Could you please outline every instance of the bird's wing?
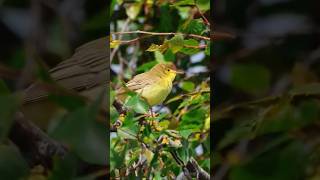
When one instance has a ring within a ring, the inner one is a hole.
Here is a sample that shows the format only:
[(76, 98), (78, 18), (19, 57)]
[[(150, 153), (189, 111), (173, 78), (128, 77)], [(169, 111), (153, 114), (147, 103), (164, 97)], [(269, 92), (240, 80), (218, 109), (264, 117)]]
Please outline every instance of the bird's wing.
[[(107, 36), (87, 43), (76, 49), (74, 55), (70, 58), (60, 63), (49, 71), (50, 75), (57, 84), (65, 88), (70, 90), (81, 91), (103, 85), (106, 87), (107, 85), (109, 65), (109, 60), (107, 42)], [(26, 103), (40, 100), (43, 98), (48, 96), (49, 92), (43, 88), (41, 88), (39, 83), (34, 83), (25, 90), (26, 96), (24, 100)]]
[[(146, 79), (145, 73), (141, 73), (143, 74), (139, 74), (135, 76), (134, 77), (134, 78), (126, 83), (126, 87), (122, 87), (117, 91), (117, 95), (120, 95), (126, 93), (128, 89), (132, 91), (137, 91), (144, 88), (145, 87), (152, 84), (156, 83), (160, 80), (159, 77), (147, 78)], [(146, 73), (148, 73), (147, 71)]]

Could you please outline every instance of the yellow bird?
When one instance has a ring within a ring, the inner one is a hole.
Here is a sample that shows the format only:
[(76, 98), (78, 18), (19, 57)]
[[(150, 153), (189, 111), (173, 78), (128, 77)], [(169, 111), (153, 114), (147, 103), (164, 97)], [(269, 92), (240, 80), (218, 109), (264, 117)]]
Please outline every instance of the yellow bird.
[(116, 95), (117, 99), (123, 103), (126, 99), (128, 90), (133, 91), (141, 95), (147, 102), (151, 106), (160, 104), (164, 101), (171, 91), (172, 87), (172, 83), (175, 78), (177, 73), (182, 75), (183, 71), (176, 69), (176, 66), (172, 62), (168, 63), (161, 63), (156, 65), (150, 70), (144, 73), (134, 76), (132, 80), (131, 80), (126, 83), (126, 87), (122, 87), (116, 91)]

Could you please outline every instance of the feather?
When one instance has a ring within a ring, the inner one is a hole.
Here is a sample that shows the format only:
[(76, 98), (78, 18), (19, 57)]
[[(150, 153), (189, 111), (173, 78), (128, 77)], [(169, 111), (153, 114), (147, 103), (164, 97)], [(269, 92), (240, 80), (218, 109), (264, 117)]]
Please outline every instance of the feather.
[[(90, 90), (90, 89), (99, 86), (103, 86), (107, 89), (107, 84), (109, 73), (109, 60), (107, 42), (107, 36), (90, 42), (83, 45), (76, 49), (74, 55), (70, 58), (60, 63), (49, 71), (50, 75), (57, 84), (69, 90), (73, 90), (81, 93), (81, 91)], [(38, 101), (48, 96), (49, 92), (45, 89), (41, 87), (39, 83), (34, 83), (28, 87), (25, 91), (26, 96), (25, 97), (24, 102), (27, 103)]]

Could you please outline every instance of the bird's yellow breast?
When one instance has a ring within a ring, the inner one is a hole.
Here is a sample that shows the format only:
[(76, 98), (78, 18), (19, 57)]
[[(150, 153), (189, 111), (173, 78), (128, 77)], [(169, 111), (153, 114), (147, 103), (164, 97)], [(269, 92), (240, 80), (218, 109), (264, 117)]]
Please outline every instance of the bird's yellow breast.
[(137, 91), (142, 97), (146, 99), (149, 105), (152, 106), (160, 104), (164, 101), (171, 91), (172, 87), (172, 82), (169, 80), (165, 79), (161, 79), (159, 82), (154, 84), (145, 86), (144, 88)]

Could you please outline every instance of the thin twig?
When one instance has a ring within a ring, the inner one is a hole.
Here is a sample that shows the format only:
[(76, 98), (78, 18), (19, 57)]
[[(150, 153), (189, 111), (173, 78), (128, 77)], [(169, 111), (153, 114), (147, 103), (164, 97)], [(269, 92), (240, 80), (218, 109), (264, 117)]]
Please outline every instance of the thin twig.
[[(114, 57), (119, 48), (119, 46), (115, 47), (117, 48), (114, 48), (110, 55), (110, 64), (111, 64)], [(131, 18), (127, 18), (127, 20), (126, 20), (124, 25), (121, 31), (121, 32), (125, 32), (126, 31), (131, 20), (129, 19)], [(122, 34), (119, 34), (119, 40), (121, 40), (122, 36)]]
[(215, 32), (215, 31), (211, 33), (211, 36), (212, 40), (217, 41), (215, 40), (219, 40), (234, 39), (236, 36), (233, 34), (232, 34), (224, 32)]
[(195, 6), (197, 9), (199, 13), (204, 21), (205, 25), (208, 25), (210, 28), (210, 22), (209, 21), (204, 15), (201, 11), (199, 7), (197, 6), (199, 5), (195, 5)]
[(188, 45), (184, 45), (184, 47), (188, 48), (201, 49), (205, 49), (207, 46), (207, 44), (203, 44), (205, 45), (194, 46)]
[(138, 31), (134, 31), (118, 32), (111, 32), (111, 34), (119, 35), (120, 34), (145, 34), (157, 36), (165, 36), (176, 35), (180, 34), (188, 37), (191, 37), (204, 40), (210, 40), (210, 37), (203, 36), (194, 34), (189, 34), (179, 33), (169, 32), (165, 33), (161, 32), (152, 32), (137, 30)]

